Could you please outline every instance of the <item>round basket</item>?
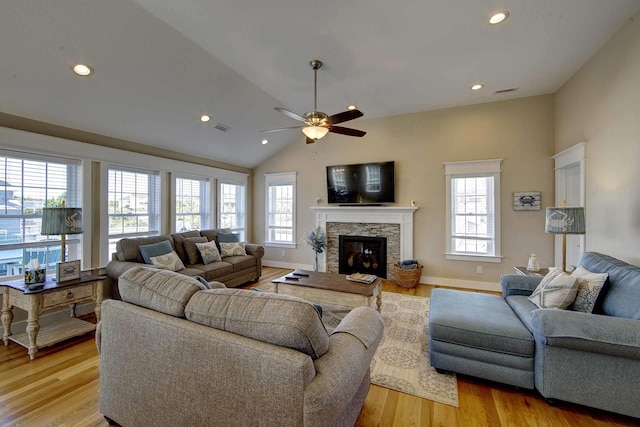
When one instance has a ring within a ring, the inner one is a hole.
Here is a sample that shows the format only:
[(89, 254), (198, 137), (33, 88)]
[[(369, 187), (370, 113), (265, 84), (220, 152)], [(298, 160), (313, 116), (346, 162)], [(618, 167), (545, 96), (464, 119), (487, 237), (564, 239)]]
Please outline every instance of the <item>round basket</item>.
[(394, 265), (396, 279), (398, 286), (405, 288), (414, 288), (419, 282), (422, 272), (423, 266), (418, 264), (415, 268), (408, 270), (402, 269), (399, 262), (395, 262)]

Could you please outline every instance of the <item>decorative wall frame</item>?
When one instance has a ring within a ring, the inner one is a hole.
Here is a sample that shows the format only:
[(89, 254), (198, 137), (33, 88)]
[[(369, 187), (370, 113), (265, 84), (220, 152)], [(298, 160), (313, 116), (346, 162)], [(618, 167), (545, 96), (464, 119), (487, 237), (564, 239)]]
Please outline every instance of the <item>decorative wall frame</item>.
[(57, 263), (56, 276), (56, 280), (58, 283), (72, 280), (80, 278), (80, 260), (74, 260), (76, 261), (63, 262)]
[(530, 210), (541, 210), (541, 191), (531, 191), (529, 192), (513, 192), (513, 209), (517, 211)]

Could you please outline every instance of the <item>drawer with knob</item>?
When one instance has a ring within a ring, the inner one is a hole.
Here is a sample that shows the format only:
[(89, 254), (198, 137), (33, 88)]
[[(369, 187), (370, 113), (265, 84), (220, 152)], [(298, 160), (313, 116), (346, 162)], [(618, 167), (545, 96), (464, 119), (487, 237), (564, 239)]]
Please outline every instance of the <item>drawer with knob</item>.
[(47, 293), (42, 295), (41, 306), (43, 310), (62, 305), (72, 304), (82, 300), (91, 299), (95, 297), (95, 290), (93, 284), (86, 284), (88, 285), (71, 287), (67, 289), (63, 289)]

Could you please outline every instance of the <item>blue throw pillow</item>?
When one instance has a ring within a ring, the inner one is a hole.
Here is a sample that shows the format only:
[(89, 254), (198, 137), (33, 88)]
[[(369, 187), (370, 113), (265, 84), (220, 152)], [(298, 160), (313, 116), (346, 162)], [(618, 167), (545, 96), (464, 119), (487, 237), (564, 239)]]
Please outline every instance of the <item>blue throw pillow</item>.
[(203, 277), (199, 276), (194, 276), (194, 278), (204, 285), (206, 289), (211, 289), (211, 287), (210, 285)]
[(233, 242), (240, 242), (240, 235), (236, 233), (217, 233), (217, 238), (218, 242), (232, 243)]
[(165, 240), (160, 242), (152, 244), (144, 245), (139, 246), (140, 252), (146, 264), (152, 264), (151, 257), (157, 257), (155, 256), (165, 255), (173, 251), (171, 244), (168, 240)]

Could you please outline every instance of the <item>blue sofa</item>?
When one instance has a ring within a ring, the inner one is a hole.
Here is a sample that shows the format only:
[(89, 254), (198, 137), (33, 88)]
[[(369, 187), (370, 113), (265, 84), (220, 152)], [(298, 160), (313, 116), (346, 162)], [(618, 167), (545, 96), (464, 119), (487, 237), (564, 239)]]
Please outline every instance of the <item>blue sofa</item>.
[(640, 418), (640, 407), (637, 393), (640, 386), (640, 268), (603, 254), (587, 251), (578, 263), (589, 271), (609, 274), (594, 314), (554, 309), (539, 309), (527, 298), (540, 282), (541, 276), (504, 275), (501, 279), (503, 296), (442, 289), (432, 290), (429, 324), (429, 348), (431, 364), (437, 369), (455, 372), (531, 389), (535, 388), (545, 399), (566, 401)]

